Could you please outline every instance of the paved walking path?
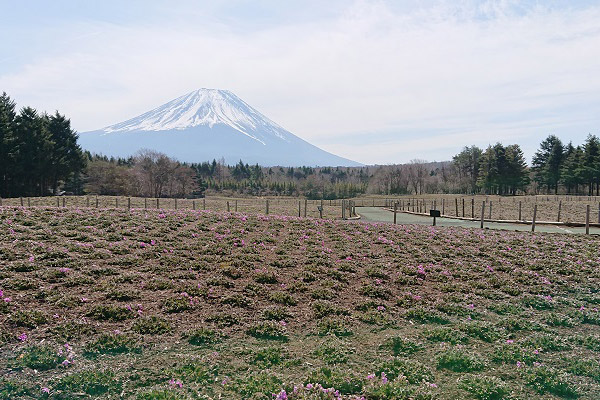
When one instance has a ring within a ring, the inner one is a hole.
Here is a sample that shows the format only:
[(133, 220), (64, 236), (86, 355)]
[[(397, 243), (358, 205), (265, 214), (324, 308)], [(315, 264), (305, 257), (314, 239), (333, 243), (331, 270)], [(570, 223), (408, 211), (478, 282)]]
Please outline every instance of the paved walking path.
[[(361, 215), (361, 220), (369, 222), (378, 222), (393, 223), (393, 212), (377, 207), (357, 207), (356, 212)], [(564, 226), (542, 225), (536, 224), (536, 232), (565, 233), (585, 234), (585, 227), (572, 227)], [(397, 224), (408, 224), (431, 225), (433, 218), (429, 217), (397, 212)], [(480, 228), (480, 221), (473, 221), (448, 218), (437, 218), (437, 226), (458, 226), (468, 228)], [(531, 231), (531, 225), (527, 224), (493, 223), (489, 222), (484, 222), (484, 228), (517, 231)], [(600, 235), (600, 228), (590, 227), (590, 233)]]

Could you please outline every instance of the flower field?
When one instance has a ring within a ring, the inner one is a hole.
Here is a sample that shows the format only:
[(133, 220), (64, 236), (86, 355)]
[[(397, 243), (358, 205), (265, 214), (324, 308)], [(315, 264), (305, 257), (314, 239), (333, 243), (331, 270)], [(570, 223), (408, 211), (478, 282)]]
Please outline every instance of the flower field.
[(0, 399), (70, 399), (89, 398), (122, 399), (507, 399), (600, 398), (600, 241), (593, 237), (362, 223), (218, 211), (22, 207), (0, 206)]

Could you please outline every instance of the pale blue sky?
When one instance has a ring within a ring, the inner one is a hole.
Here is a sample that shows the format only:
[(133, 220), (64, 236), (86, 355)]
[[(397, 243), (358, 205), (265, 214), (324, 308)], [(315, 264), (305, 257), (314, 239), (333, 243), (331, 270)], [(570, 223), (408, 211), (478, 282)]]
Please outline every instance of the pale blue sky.
[(117, 123), (200, 87), (228, 89), (295, 134), (331, 152), (365, 163), (396, 163), (413, 159), (446, 160), (470, 143), (482, 146), (498, 141), (521, 144), (529, 158), (543, 138), (552, 132), (567, 142), (581, 143), (589, 133), (600, 134), (600, 1), (432, 1), (316, 1), (218, 1), (75, 1), (0, 1), (0, 35), (0, 91), (6, 91), (21, 106), (28, 105), (51, 112), (56, 109), (69, 116), (78, 131), (92, 130)]

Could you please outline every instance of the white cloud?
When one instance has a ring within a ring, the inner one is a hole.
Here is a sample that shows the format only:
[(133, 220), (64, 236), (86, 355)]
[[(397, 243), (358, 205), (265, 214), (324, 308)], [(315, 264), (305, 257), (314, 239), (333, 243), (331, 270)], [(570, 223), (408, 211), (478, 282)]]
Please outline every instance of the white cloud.
[[(63, 40), (69, 43), (38, 57), (13, 73), (0, 73), (0, 86), (21, 104), (51, 111), (58, 109), (69, 116), (79, 131), (95, 129), (124, 120), (201, 86), (230, 89), (267, 116), (299, 136), (336, 153), (365, 162), (387, 163), (415, 158), (448, 159), (463, 145), (501, 140), (509, 134), (526, 147), (546, 136), (551, 128), (570, 136), (572, 127), (596, 129), (600, 120), (596, 112), (600, 103), (600, 7), (552, 10), (538, 6), (523, 10), (515, 1), (463, 2), (436, 2), (426, 7), (398, 9), (384, 2), (358, 1), (333, 18), (300, 21), (250, 30), (222, 24), (217, 17), (202, 19), (202, 14), (158, 24), (117, 25), (105, 23), (77, 23), (76, 35), (70, 36), (70, 26), (63, 29)], [(398, 132), (383, 143), (374, 143), (368, 132)], [(347, 135), (363, 137), (365, 146), (347, 145)], [(420, 132), (421, 138), (414, 140), (412, 132)]]

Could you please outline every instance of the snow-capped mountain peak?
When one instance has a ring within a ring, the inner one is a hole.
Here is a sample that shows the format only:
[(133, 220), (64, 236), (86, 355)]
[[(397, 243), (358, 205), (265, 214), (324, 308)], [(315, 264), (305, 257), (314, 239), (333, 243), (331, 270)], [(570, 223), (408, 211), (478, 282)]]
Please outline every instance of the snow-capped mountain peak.
[(270, 133), (281, 139), (287, 141), (287, 131), (260, 113), (231, 92), (226, 90), (210, 89), (203, 88), (191, 92), (143, 114), (129, 120), (102, 129), (107, 133), (135, 131), (158, 131), (186, 129), (202, 125), (212, 128), (214, 125), (221, 124), (226, 125), (253, 139), (265, 144), (264, 133)]
[(230, 91), (213, 89), (199, 89), (172, 100), (165, 104), (129, 120), (98, 130), (80, 133), (79, 144), (85, 149), (93, 153), (116, 157), (128, 157), (138, 153), (141, 149), (150, 149), (162, 152), (181, 161), (190, 163), (222, 159), (229, 163), (236, 163), (242, 160), (247, 163), (269, 166), (349, 166), (360, 164), (325, 151), (309, 143), (278, 125), (242, 100)]

